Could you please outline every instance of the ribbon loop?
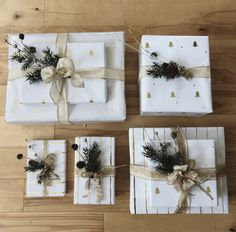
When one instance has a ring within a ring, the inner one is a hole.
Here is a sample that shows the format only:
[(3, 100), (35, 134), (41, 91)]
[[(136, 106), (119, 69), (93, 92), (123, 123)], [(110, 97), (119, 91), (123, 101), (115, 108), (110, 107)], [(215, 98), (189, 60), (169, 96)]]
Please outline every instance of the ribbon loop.
[(101, 172), (97, 173), (89, 172), (84, 168), (80, 169), (76, 168), (75, 171), (75, 175), (79, 176), (83, 178), (87, 178), (85, 186), (84, 193), (83, 197), (88, 197), (91, 191), (92, 186), (94, 186), (94, 188), (96, 191), (96, 199), (98, 203), (100, 203), (103, 197), (101, 182), (102, 184), (102, 178), (106, 176), (115, 176), (115, 167), (111, 166), (103, 166)]

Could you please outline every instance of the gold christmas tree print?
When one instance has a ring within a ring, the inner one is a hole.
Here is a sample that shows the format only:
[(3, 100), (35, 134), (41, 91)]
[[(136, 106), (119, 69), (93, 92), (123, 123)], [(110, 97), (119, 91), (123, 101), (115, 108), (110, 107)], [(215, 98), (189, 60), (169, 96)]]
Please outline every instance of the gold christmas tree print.
[(193, 47), (198, 47), (198, 45), (196, 41), (193, 42)]
[(145, 48), (150, 48), (150, 46), (148, 42), (145, 43)]
[(175, 98), (176, 96), (175, 92), (173, 90), (170, 95), (170, 97)]
[(94, 51), (92, 50), (90, 50), (89, 53), (90, 56), (93, 56), (94, 55)]
[(195, 97), (199, 98), (197, 97), (200, 97), (200, 95), (199, 91), (196, 91), (195, 96)]
[(170, 41), (168, 47), (174, 47), (173, 43), (174, 42)]
[(157, 194), (160, 194), (160, 191), (158, 187), (155, 189), (155, 193)]
[(147, 98), (151, 98), (151, 93), (149, 92), (147, 92)]

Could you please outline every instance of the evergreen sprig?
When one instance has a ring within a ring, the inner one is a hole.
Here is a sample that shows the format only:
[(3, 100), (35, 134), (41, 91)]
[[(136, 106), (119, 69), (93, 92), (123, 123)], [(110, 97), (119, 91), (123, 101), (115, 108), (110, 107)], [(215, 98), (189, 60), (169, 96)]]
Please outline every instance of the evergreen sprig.
[(88, 147), (83, 148), (84, 160), (85, 164), (85, 168), (87, 172), (99, 173), (101, 170), (101, 150), (99, 144), (96, 142), (93, 143), (93, 144)]
[(29, 165), (25, 167), (25, 171), (28, 172), (35, 172), (39, 170), (43, 170), (45, 166), (44, 162), (42, 161), (31, 160), (33, 159), (29, 160), (28, 164)]
[(38, 83), (42, 81), (41, 72), (41, 68), (36, 67), (34, 68), (30, 71), (29, 70), (26, 74), (26, 78), (28, 79), (25, 79), (31, 83), (29, 84), (34, 84)]
[(171, 143), (167, 142), (160, 142), (159, 145), (158, 149), (153, 146), (152, 144), (148, 143), (144, 146), (143, 145), (143, 150), (142, 154), (146, 157), (150, 159), (153, 163), (157, 164), (156, 168), (155, 166), (156, 171), (161, 172), (159, 173), (164, 174), (166, 175), (171, 173), (172, 172), (175, 165), (182, 165), (184, 160), (182, 154), (178, 151), (171, 153), (170, 152)]
[(186, 70), (184, 66), (180, 66), (180, 65), (173, 61), (168, 62), (170, 63), (165, 62), (161, 63), (153, 62), (153, 65), (147, 71), (147, 75), (149, 75), (153, 77), (154, 78), (164, 78), (167, 80), (169, 80), (181, 77), (182, 76), (187, 79), (191, 79), (192, 77), (192, 73), (187, 70)]
[[(22, 42), (21, 44), (12, 44), (6, 40), (6, 42), (10, 45), (16, 50), (10, 58), (10, 60), (15, 62), (21, 64), (21, 70), (26, 72), (26, 80), (30, 82), (30, 84), (34, 84), (42, 82), (41, 71), (44, 67), (51, 66), (57, 67), (55, 66), (57, 65), (59, 58), (60, 58), (58, 54), (54, 54), (48, 47), (44, 50), (42, 50), (43, 56), (42, 58), (37, 57), (36, 54), (36, 48), (31, 46), (30, 47), (26, 45)], [(24, 37), (20, 36), (24, 34), (20, 34), (19, 37), (23, 42)]]

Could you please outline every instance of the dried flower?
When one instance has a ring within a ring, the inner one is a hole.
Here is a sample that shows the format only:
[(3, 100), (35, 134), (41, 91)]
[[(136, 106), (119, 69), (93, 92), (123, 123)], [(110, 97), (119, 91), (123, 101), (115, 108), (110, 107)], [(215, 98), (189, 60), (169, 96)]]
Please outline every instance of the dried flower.
[(20, 160), (24, 158), (23, 154), (19, 153), (21, 154), (17, 154), (17, 159)]
[(19, 39), (24, 40), (25, 35), (22, 33), (19, 34)]
[(71, 147), (74, 151), (78, 150), (78, 144), (72, 144)]
[(79, 161), (76, 163), (76, 167), (80, 169), (84, 168), (86, 164), (84, 161)]
[(173, 139), (177, 138), (177, 133), (174, 131), (171, 132), (171, 136)]

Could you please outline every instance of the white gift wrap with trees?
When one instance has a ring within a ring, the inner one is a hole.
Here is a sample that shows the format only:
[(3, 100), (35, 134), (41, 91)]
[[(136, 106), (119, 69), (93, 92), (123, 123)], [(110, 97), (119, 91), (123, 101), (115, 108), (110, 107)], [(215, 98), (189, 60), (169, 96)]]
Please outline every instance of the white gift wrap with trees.
[[(66, 48), (66, 57), (72, 59), (75, 66), (75, 70), (82, 70), (96, 68), (106, 68), (106, 61), (105, 46), (103, 42), (93, 42), (91, 43), (67, 43)], [(70, 79), (67, 79), (67, 99), (68, 103), (73, 104), (91, 102), (107, 102), (107, 79), (95, 78), (92, 76), (88, 78), (84, 78), (84, 88), (74, 87), (71, 83)], [(53, 104), (52, 100), (49, 93), (51, 85), (50, 83), (48, 84), (42, 82), (34, 84), (30, 84), (26, 77), (21, 77), (20, 94), (20, 101), (22, 104), (43, 103), (49, 103)], [(44, 50), (48, 47), (52, 52), (56, 53), (56, 47), (55, 43), (46, 43), (41, 40), (36, 44), (28, 44), (31, 46), (35, 46), (37, 51), (36, 56), (41, 57), (42, 55), (42, 50)], [(15, 40), (17, 39), (17, 35), (10, 35)]]
[[(84, 178), (78, 175), (74, 175), (74, 204), (92, 204), (111, 205), (115, 205), (115, 176), (103, 176), (101, 180), (102, 198), (100, 202), (98, 202), (96, 197), (97, 193), (92, 183), (91, 190), (86, 198), (84, 197), (87, 178)], [(79, 147), (79, 152), (82, 153), (83, 149), (96, 142), (100, 145), (101, 153), (101, 162), (102, 166), (115, 166), (115, 137), (76, 137), (75, 142)], [(75, 150), (75, 170), (77, 169), (76, 164), (77, 162), (82, 160), (80, 154)]]
[[(203, 140), (197, 139), (199, 140), (191, 140), (187, 140), (188, 148), (188, 158), (194, 160), (195, 160), (195, 164), (194, 169), (200, 169), (207, 168), (211, 169), (216, 167), (215, 160), (215, 147), (214, 140), (210, 139)], [(178, 204), (178, 192), (174, 189), (173, 185), (169, 185), (166, 181), (149, 181), (148, 188), (149, 203), (151, 207), (176, 207)], [(213, 206), (217, 206), (217, 183), (216, 179), (212, 179), (204, 182), (200, 185), (206, 190), (209, 191), (210, 195), (212, 196), (213, 200), (197, 187), (194, 187), (189, 190), (190, 194), (192, 194), (191, 201), (191, 206), (194, 207)], [(149, 160), (146, 165), (152, 167), (156, 165)], [(141, 154), (142, 150), (142, 147), (140, 147), (140, 151), (136, 151)], [(154, 143), (158, 143), (158, 141), (154, 140)], [(149, 142), (146, 139), (145, 142)], [(168, 134), (165, 136), (169, 136)]]
[[(210, 76), (202, 77), (195, 75), (192, 79), (188, 80), (183, 77), (172, 79), (167, 81), (165, 78), (154, 78), (144, 72), (143, 77), (139, 79), (140, 97), (140, 115), (188, 115), (190, 116), (207, 114), (212, 112), (211, 80)], [(143, 35), (141, 42), (139, 60), (139, 65), (140, 71), (143, 66), (148, 66), (152, 65), (154, 60), (150, 58), (150, 54), (144, 50), (151, 52), (157, 52), (157, 60), (168, 62), (173, 61), (186, 68), (210, 68), (209, 43), (207, 36), (170, 36), (148, 35)]]
[[(26, 193), (26, 197), (61, 197), (65, 196), (66, 188), (66, 140), (46, 140), (47, 145), (47, 149), (48, 153), (54, 153), (56, 158), (54, 166), (55, 168), (54, 172), (60, 177), (52, 181), (52, 185), (47, 187), (47, 195), (45, 195), (43, 183), (38, 184), (37, 180), (37, 176), (40, 171), (34, 172), (27, 172)], [(31, 140), (27, 142), (32, 148), (27, 147), (28, 159), (39, 160), (44, 159), (43, 154), (45, 140)], [(36, 152), (38, 156), (34, 156)]]
[[(125, 84), (123, 80), (107, 79), (107, 102), (105, 103), (92, 102), (86, 103), (68, 104), (69, 121), (73, 123), (90, 122), (117, 121), (123, 121), (126, 117), (125, 88)], [(58, 122), (57, 111), (57, 107), (53, 104), (21, 104), (20, 99), (20, 91), (21, 79), (8, 80), (6, 102), (6, 111), (5, 118), (7, 123), (24, 124), (41, 124)], [(123, 42), (124, 40), (124, 32), (103, 32), (101, 33), (69, 33), (68, 40), (69, 43), (100, 42), (104, 43), (106, 51), (106, 62), (107, 68), (124, 71), (124, 58), (125, 50)], [(56, 33), (52, 33), (48, 34), (37, 34), (25, 35), (25, 40), (30, 38), (30, 42), (34, 44), (41, 39), (46, 43), (55, 43), (57, 35)], [(9, 62), (9, 71), (11, 68), (11, 62)]]
[[(130, 210), (132, 214), (172, 214), (176, 211), (175, 202), (169, 207), (159, 206), (160, 207), (150, 205), (158, 205), (159, 202), (153, 202), (153, 200), (158, 200), (154, 198), (152, 190), (158, 182), (151, 184), (149, 180), (130, 175)], [(158, 132), (158, 137), (162, 140), (171, 140), (170, 134), (172, 129), (168, 128), (145, 128), (145, 132), (143, 128), (130, 128), (129, 133), (130, 160), (130, 164), (143, 165), (150, 165), (150, 161), (141, 154), (142, 150), (141, 146), (150, 141), (149, 137), (155, 141), (157, 139), (156, 132)], [(224, 128), (220, 127), (209, 127), (205, 128), (201, 127), (196, 128), (192, 127), (193, 128), (183, 128), (187, 140), (191, 141), (198, 140), (200, 144), (204, 139), (206, 143), (211, 143), (209, 148), (211, 151), (212, 144), (212, 140), (214, 140), (216, 168), (225, 164), (225, 151)], [(206, 182), (211, 183), (210, 189), (213, 193), (215, 186), (217, 189), (217, 201), (213, 201), (217, 205), (199, 206), (191, 205), (186, 212), (188, 214), (217, 214), (228, 213), (228, 199), (227, 182), (226, 176), (217, 179), (216, 187), (213, 180)], [(212, 161), (206, 165), (213, 166), (215, 160), (210, 160)], [(202, 159), (203, 163), (210, 157), (206, 157)], [(172, 193), (165, 192), (165, 197)], [(204, 204), (208, 202), (206, 197), (206, 202), (200, 202)], [(152, 201), (150, 198), (151, 195)]]

